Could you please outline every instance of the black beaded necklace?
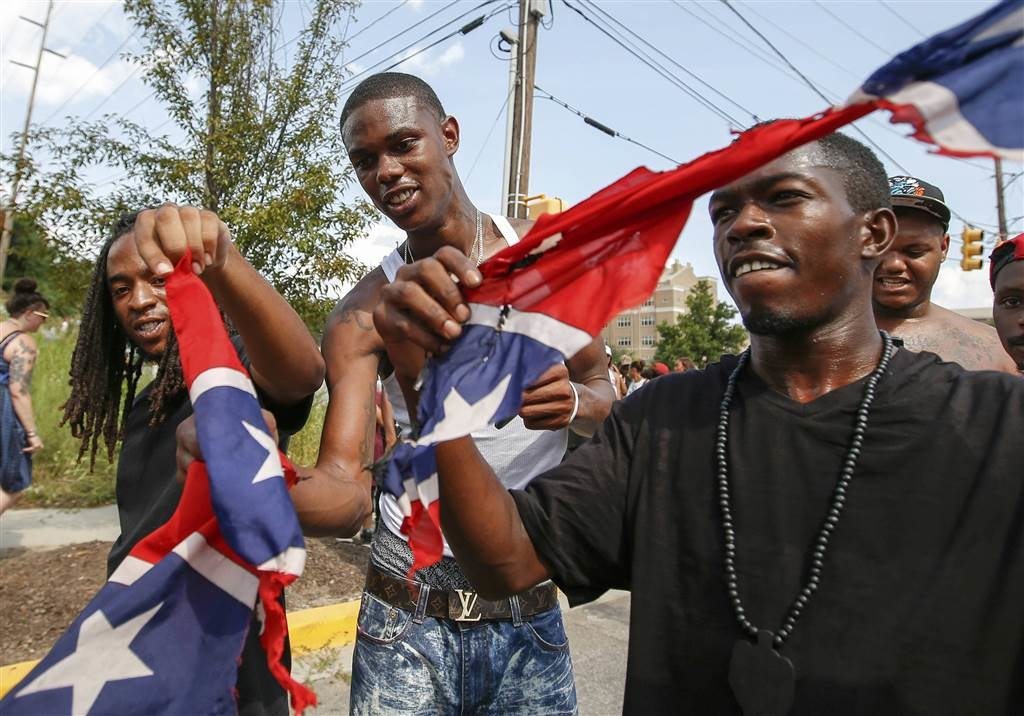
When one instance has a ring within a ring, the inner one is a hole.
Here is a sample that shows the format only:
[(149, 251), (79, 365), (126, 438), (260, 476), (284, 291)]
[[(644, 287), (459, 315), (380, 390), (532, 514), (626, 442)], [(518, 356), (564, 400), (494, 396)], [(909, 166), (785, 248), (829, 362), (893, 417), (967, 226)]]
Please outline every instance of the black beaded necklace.
[(730, 663), (729, 683), (745, 715), (770, 716), (787, 714), (792, 703), (795, 687), (795, 669), (792, 662), (778, 652), (790, 636), (799, 617), (819, 585), (829, 539), (841, 516), (849, 488), (862, 448), (868, 422), (869, 409), (875, 397), (876, 387), (894, 352), (893, 339), (884, 331), (880, 331), (883, 341), (883, 350), (879, 363), (867, 380), (857, 413), (851, 440), (827, 514), (818, 534), (811, 556), (807, 581), (790, 606), (780, 628), (776, 633), (755, 627), (746, 616), (739, 593), (739, 582), (736, 566), (736, 534), (730, 503), (728, 472), (728, 438), (729, 412), (738, 379), (750, 356), (749, 347), (741, 356), (729, 378), (721, 404), (716, 443), (717, 479), (724, 534), (724, 560), (728, 592), (735, 615), (744, 633), (757, 642), (756, 646), (746, 639), (740, 639), (734, 647)]

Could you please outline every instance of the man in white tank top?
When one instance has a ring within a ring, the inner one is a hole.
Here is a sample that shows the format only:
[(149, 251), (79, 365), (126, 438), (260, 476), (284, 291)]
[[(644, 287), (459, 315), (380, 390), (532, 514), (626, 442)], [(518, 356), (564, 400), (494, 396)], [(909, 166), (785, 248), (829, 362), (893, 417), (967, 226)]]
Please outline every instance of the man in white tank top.
[[(478, 263), (520, 239), (531, 222), (481, 214), (469, 199), (453, 165), (460, 138), (459, 122), (446, 114), (432, 89), (414, 76), (386, 72), (366, 79), (350, 96), (341, 115), (341, 133), (360, 184), (375, 206), (407, 233), (407, 241), (357, 284), (330, 316), (323, 341), (329, 399), (318, 461), (300, 487), (323, 495), (322, 508), (300, 514), (304, 525), (323, 524), (326, 532), (343, 513), (354, 535), (369, 509), (374, 420), (374, 385), (380, 375), (404, 432), (410, 425), (408, 404), (417, 397), (403, 395), (393, 376), (394, 369), (417, 370), (424, 360), (424, 351), (409, 344), (386, 346), (372, 324), (372, 314), (382, 291), (406, 263), (429, 256), (443, 246), (453, 246)], [(382, 522), (376, 531), (359, 620), (350, 701), (352, 713), (444, 713), (557, 714), (577, 712), (570, 656), (553, 585), (549, 581), (506, 600), (487, 601), (476, 594), (446, 547), (441, 563), (417, 573), (415, 582), (405, 579), (413, 560), (400, 528), (402, 517), (392, 497), (385, 495), (380, 500)], [(524, 406), (513, 423), (472, 435), (505, 485), (516, 489), (562, 459), (569, 429), (589, 436), (607, 415), (615, 394), (608, 379), (602, 343), (597, 341), (564, 365), (551, 369), (524, 396)]]

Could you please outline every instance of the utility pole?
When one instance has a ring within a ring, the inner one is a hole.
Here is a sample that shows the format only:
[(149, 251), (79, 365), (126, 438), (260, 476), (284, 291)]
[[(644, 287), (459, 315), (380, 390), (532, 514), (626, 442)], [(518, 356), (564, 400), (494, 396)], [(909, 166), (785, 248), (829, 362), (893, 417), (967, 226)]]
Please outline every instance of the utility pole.
[(508, 158), (508, 182), (505, 188), (505, 212), (509, 217), (527, 218), (526, 198), (528, 194), (532, 125), (532, 119), (538, 26), (543, 15), (542, 0), (519, 0), (519, 30), (518, 39), (513, 49), (515, 53), (515, 84), (511, 109), (512, 125), (507, 141), (506, 151)]
[(1009, 238), (1005, 207), (1004, 194), (1004, 188), (1001, 158), (995, 156), (995, 179), (997, 199), (997, 206), (999, 230), (999, 236), (997, 242), (1004, 241)]
[(20, 15), (20, 19), (40, 27), (42, 32), (35, 66), (11, 60), (13, 64), (33, 70), (34, 74), (29, 97), (25, 120), (15, 164), (14, 173), (10, 194), (4, 212), (4, 221), (2, 235), (0, 235), (0, 287), (2, 285), (6, 269), (14, 220), (14, 212), (23, 172), (24, 156), (34, 103), (43, 53), (48, 52), (66, 60), (66, 56), (45, 47), (47, 33), (53, 6), (53, 0), (49, 0), (43, 24)]

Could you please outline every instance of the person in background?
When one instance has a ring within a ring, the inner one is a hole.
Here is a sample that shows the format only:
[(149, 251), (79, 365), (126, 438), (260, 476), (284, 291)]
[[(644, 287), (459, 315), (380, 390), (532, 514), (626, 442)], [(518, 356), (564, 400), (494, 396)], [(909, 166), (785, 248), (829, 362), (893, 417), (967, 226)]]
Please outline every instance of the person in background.
[(37, 345), (32, 334), (38, 331), (48, 317), (49, 302), (37, 291), (36, 281), (23, 277), (15, 283), (13, 294), (5, 305), (9, 318), (0, 323), (0, 514), (12, 506), (31, 483), (32, 471), (32, 455), (44, 447), (38, 434), (31, 397), (32, 374), (37, 354)]
[(990, 259), (990, 280), (994, 292), (993, 317), (996, 329), (1005, 350), (1015, 363), (1019, 372), (1024, 373), (1024, 233), (998, 245), (993, 252)]
[(631, 395), (648, 381), (644, 375), (645, 365), (643, 360), (632, 361), (629, 367), (629, 383), (627, 395)]
[(623, 395), (628, 394), (628, 389), (631, 381), (630, 374), (630, 369), (632, 362), (630, 355), (622, 355), (617, 367), (622, 378), (622, 384), (624, 387)]
[(932, 302), (930, 297), (951, 240), (947, 232), (951, 213), (939, 188), (923, 180), (907, 176), (889, 177), (890, 194), (898, 225), (897, 237), (876, 268), (873, 289), (873, 306), (878, 326), (900, 339), (909, 350), (932, 352), (944, 360), (957, 363), (969, 370), (999, 370), (1013, 373), (1015, 369), (1002, 350), (997, 334), (991, 327), (959, 315)]
[(613, 362), (613, 355), (611, 347), (605, 344), (605, 352), (607, 357), (608, 365), (607, 372), (608, 370), (609, 380), (615, 393), (615, 399), (618, 400), (625, 396), (625, 385), (623, 377)]
[(692, 360), (686, 357), (677, 358), (674, 365), (674, 372), (685, 372), (689, 370), (694, 370), (696, 367)]

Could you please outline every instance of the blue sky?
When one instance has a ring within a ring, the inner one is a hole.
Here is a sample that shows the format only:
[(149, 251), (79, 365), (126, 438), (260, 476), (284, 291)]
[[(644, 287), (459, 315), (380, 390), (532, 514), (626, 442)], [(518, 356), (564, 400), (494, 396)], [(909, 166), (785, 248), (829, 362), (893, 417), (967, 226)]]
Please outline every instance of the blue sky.
[[(729, 142), (733, 124), (637, 60), (560, 0), (555, 0), (538, 38), (536, 85), (597, 120), (675, 160), (686, 161)], [(660, 1), (600, 2), (570, 0), (570, 4), (639, 44), (641, 38), (669, 56), (675, 64), (641, 44), (650, 55), (744, 126), (757, 117), (802, 116), (824, 109), (826, 102), (784, 69), (780, 60), (720, 2)], [(844, 98), (892, 55), (983, 10), (989, 3), (941, 1), (774, 2), (753, 0), (734, 6), (830, 97)], [(95, 117), (107, 112), (129, 113), (135, 121), (173, 133), (161, 108), (130, 65), (117, 57), (100, 67), (121, 45), (127, 51), (137, 47), (137, 37), (117, 3), (78, 0), (56, 2), (48, 45), (69, 58), (45, 57), (33, 121), (59, 124), (65, 114)], [(515, 27), (518, 15), (512, 10), (495, 14), (480, 29), (450, 39), (405, 61), (396, 68), (421, 75), (435, 87), (447, 110), (461, 121), (462, 141), (456, 164), (472, 198), (485, 210), (499, 211), (508, 82), (507, 57), (496, 48), (497, 32)], [(535, 103), (530, 190), (577, 202), (639, 165), (666, 170), (671, 162), (636, 145), (600, 133), (563, 108), (538, 96)], [(347, 36), (354, 38), (344, 57), (352, 59), (438, 10), (437, 16), (341, 70), (356, 74), (381, 61), (380, 70), (478, 16), (500, 8), (500, 1), (474, 11), (479, 2), (364, 2), (347, 21)], [(857, 125), (910, 173), (938, 184), (957, 213), (986, 229), (987, 244), (997, 221), (991, 161), (980, 159), (965, 162), (934, 156), (879, 113)], [(31, 72), (9, 63), (10, 59), (33, 63), (39, 32), (17, 15), (42, 19), (46, 9), (43, 0), (7, 0), (0, 9), (2, 106), (0, 110), (0, 135), (7, 150), (24, 117)], [(985, 271), (964, 273), (958, 268), (960, 221), (953, 220), (950, 259), (941, 273), (934, 299), (950, 307), (982, 306), (991, 302)], [(673, 256), (693, 265), (699, 274), (716, 275), (705, 198), (698, 202)], [(351, 251), (362, 260), (373, 263), (394, 246), (401, 233), (384, 222)], [(1012, 232), (1024, 227), (1024, 177), (1011, 182), (1006, 196)], [(311, 0), (287, 2), (282, 24), (289, 38), (309, 15)], [(464, 13), (465, 17), (419, 44), (415, 40)], [(93, 175), (98, 184), (120, 172), (97, 167)], [(904, 173), (892, 160), (881, 156), (890, 174)], [(1020, 165), (1006, 164), (1007, 177), (1021, 171)], [(369, 24), (400, 4), (388, 17), (368, 28)], [(389, 57), (411, 43), (413, 47), (394, 58)]]

